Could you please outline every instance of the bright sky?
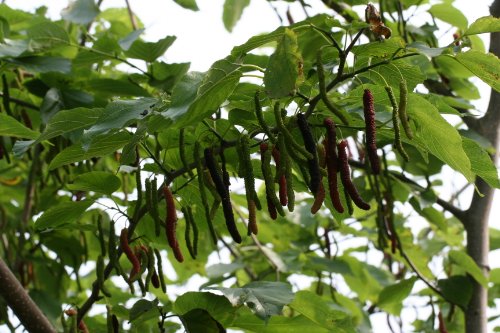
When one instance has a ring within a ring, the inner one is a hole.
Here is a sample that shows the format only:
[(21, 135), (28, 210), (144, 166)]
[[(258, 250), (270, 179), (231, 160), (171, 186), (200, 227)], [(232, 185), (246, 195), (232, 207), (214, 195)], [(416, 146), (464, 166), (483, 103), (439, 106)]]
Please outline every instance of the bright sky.
[[(254, 35), (274, 30), (280, 23), (278, 18), (268, 1), (264, 0), (252, 0), (250, 6), (244, 11), (243, 16), (231, 33), (226, 32), (221, 19), (224, 0), (197, 0), (200, 11), (194, 12), (181, 8), (170, 0), (129, 0), (132, 8), (145, 25), (146, 31), (143, 37), (151, 42), (169, 35), (177, 35), (177, 40), (164, 56), (166, 63), (191, 61), (191, 70), (206, 71), (213, 62), (226, 56), (230, 53), (232, 47), (243, 43), (249, 38)], [(60, 18), (60, 10), (66, 6), (68, 2), (64, 0), (54, 0), (49, 2), (41, 0), (5, 0), (6, 4), (13, 7), (30, 11), (37, 7), (44, 5), (48, 6), (50, 17)], [(488, 7), (492, 0), (455, 0), (455, 6), (465, 13), (470, 23), (480, 17), (489, 15)], [(500, 229), (500, 196), (497, 192), (491, 216), (491, 226)], [(483, 99), (474, 103), (479, 110), (486, 110), (489, 93), (489, 88), (481, 82), (478, 83)], [(318, 12), (331, 12), (324, 7), (320, 0), (305, 1), (311, 4), (314, 9), (308, 9), (309, 14), (313, 15)], [(289, 10), (297, 22), (305, 17), (301, 7), (294, 3)], [(125, 0), (104, 0), (101, 8), (121, 7), (125, 5)], [(374, 320), (374, 332), (386, 332), (385, 316)], [(272, 2), (284, 19), (288, 4), (281, 2)], [(500, 261), (494, 259), (494, 254), (498, 255), (498, 250), (490, 255), (490, 263), (492, 267), (500, 267)], [(443, 31), (443, 38), (454, 33), (449, 31)], [(431, 0), (431, 4), (440, 2)], [(486, 48), (489, 45), (485, 39)]]

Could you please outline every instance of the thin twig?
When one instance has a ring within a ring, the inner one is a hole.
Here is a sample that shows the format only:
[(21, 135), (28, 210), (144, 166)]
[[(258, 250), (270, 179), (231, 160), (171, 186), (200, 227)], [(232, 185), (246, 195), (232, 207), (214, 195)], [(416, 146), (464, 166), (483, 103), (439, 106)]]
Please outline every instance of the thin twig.
[(137, 30), (138, 29), (138, 25), (136, 20), (135, 15), (132, 10), (130, 5), (129, 0), (125, 0), (126, 5), (128, 13), (133, 30)]

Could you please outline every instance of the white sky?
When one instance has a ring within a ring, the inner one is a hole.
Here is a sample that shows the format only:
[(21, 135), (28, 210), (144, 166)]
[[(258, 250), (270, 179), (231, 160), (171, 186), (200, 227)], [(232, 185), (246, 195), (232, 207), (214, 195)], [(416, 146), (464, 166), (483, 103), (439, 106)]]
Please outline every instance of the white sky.
[[(249, 38), (254, 35), (274, 30), (280, 23), (276, 15), (268, 2), (264, 0), (252, 0), (250, 6), (244, 11), (243, 16), (234, 29), (232, 33), (228, 33), (225, 29), (222, 22), (222, 14), (223, 0), (197, 0), (200, 11), (194, 12), (181, 8), (170, 0), (130, 0), (131, 7), (145, 25), (146, 30), (143, 36), (146, 40), (154, 41), (167, 35), (176, 35), (177, 39), (164, 56), (165, 62), (191, 62), (191, 70), (205, 71), (215, 61), (228, 55), (233, 47), (243, 43)], [(54, 0), (49, 2), (40, 0), (5, 0), (6, 4), (12, 7), (31, 11), (35, 8), (44, 5), (48, 6), (50, 17), (59, 18), (61, 9), (65, 7), (68, 2), (64, 0)], [(455, 0), (455, 6), (461, 10), (468, 18), (469, 24), (480, 17), (489, 15), (489, 4), (493, 1), (487, 0)], [(500, 197), (497, 191), (490, 220), (490, 226), (500, 229)], [(486, 110), (489, 93), (489, 87), (479, 81), (478, 83), (483, 99), (474, 103), (479, 110)], [(310, 3), (314, 9), (307, 9), (312, 16), (318, 12), (331, 12), (324, 7), (320, 0), (305, 1)], [(388, 332), (384, 317), (372, 320), (374, 324), (374, 332)], [(101, 8), (121, 7), (125, 5), (125, 0), (104, 0)], [(294, 3), (291, 7), (292, 16), (298, 21), (304, 18), (303, 9), (298, 5)], [(500, 267), (500, 261), (495, 259), (494, 253), (498, 256), (499, 250), (490, 255), (490, 266), (495, 267)], [(272, 5), (279, 5), (278, 11), (284, 19), (287, 4), (279, 2)], [(450, 35), (454, 32), (443, 32), (444, 36)]]

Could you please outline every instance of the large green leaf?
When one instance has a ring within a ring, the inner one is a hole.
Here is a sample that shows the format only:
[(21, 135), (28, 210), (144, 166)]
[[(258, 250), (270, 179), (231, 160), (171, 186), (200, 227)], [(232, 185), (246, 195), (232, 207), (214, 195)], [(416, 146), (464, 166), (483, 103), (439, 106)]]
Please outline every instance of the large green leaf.
[(487, 288), (488, 280), (483, 274), (481, 270), (471, 257), (463, 251), (451, 250), (449, 253), (449, 257), (450, 261), (456, 264), (466, 271), (469, 274), (479, 283), (484, 287)]
[(233, 320), (235, 310), (226, 297), (207, 292), (187, 292), (177, 298), (173, 306), (173, 310), (176, 314), (183, 315), (194, 309), (203, 309), (210, 313), (210, 315), (225, 326), (230, 324)]
[(60, 166), (64, 165), (89, 159), (93, 157), (101, 157), (112, 153), (121, 148), (130, 140), (131, 136), (129, 133), (123, 132), (116, 133), (98, 136), (90, 145), (88, 149), (84, 149), (80, 144), (75, 144), (65, 149), (55, 156), (49, 165), (49, 169), (52, 170)]
[(134, 304), (130, 310), (129, 315), (129, 321), (137, 324), (153, 318), (157, 318), (160, 314), (158, 310), (158, 300), (150, 301), (145, 299), (141, 299), (134, 303)]
[(381, 41), (377, 41), (353, 47), (352, 52), (358, 56), (377, 57), (383, 58), (387, 58), (393, 56), (397, 51), (405, 48), (405, 43), (403, 39), (398, 37), (394, 37), (389, 39)]
[(99, 7), (96, 5), (94, 0), (74, 0), (65, 8), (61, 12), (61, 17), (65, 20), (75, 23), (84, 25), (92, 22), (99, 13)]
[(250, 0), (225, 0), (223, 8), (223, 22), (226, 29), (231, 32), (233, 28), (236, 24), (240, 18), (242, 14), (244, 9), (250, 4)]
[(181, 7), (195, 11), (197, 11), (199, 10), (197, 4), (195, 0), (174, 0), (174, 2), (181, 6)]
[(500, 182), (498, 172), (492, 160), (487, 152), (475, 141), (466, 137), (462, 137), (462, 144), (463, 148), (469, 159), (471, 163), (471, 170), (485, 181), (492, 187), (496, 188), (500, 188)]
[(463, 13), (459, 10), (448, 3), (447, 4), (441, 3), (443, 4), (437, 4), (432, 6), (429, 11), (433, 16), (445, 22), (450, 24), (463, 30), (467, 29), (468, 23), (467, 19)]
[(272, 316), (267, 323), (258, 318), (254, 314), (240, 310), (237, 315), (231, 327), (243, 329), (247, 331), (258, 333), (302, 333), (306, 332), (323, 333), (333, 332), (332, 331), (322, 327), (303, 315), (294, 316), (292, 318), (280, 316)]
[(412, 278), (400, 281), (398, 283), (386, 287), (381, 291), (377, 305), (383, 310), (396, 316), (399, 316), (401, 312), (403, 306), (403, 302), (410, 294), (414, 284), (417, 279), (413, 276)]
[(191, 72), (185, 75), (177, 85), (173, 88), (171, 107), (163, 115), (167, 118), (171, 119), (176, 127), (181, 128), (198, 122), (215, 112), (233, 91), (238, 83), (242, 73), (239, 65), (234, 63), (234, 57), (216, 61), (206, 75), (196, 72)]
[(193, 332), (216, 333), (224, 333), (226, 332), (225, 328), (210, 315), (208, 311), (201, 309), (193, 309), (186, 313), (181, 316), (186, 332)]
[(233, 288), (213, 287), (213, 288), (221, 291), (229, 300), (234, 306), (239, 306), (246, 303), (261, 319), (267, 320), (273, 315), (280, 315), (284, 305), (290, 304), (294, 297), (289, 284), (278, 282), (257, 281), (259, 282), (252, 282), (241, 288)]
[(166, 37), (156, 42), (145, 42), (141, 40), (137, 40), (133, 42), (131, 47), (126, 51), (126, 55), (131, 58), (140, 59), (151, 63), (155, 61), (159, 57), (163, 55), (166, 51), (173, 43), (176, 40), (176, 36), (166, 36)]
[(321, 297), (309, 291), (302, 290), (302, 291), (297, 292), (293, 301), (289, 306), (309, 319), (320, 326), (330, 331), (341, 332), (355, 332), (351, 318), (345, 313), (337, 310), (333, 310)]
[(289, 29), (285, 29), (283, 36), (279, 39), (276, 51), (270, 56), (268, 65), (264, 75), (264, 82), (266, 91), (270, 98), (279, 98), (294, 95), (297, 87), (297, 83), (302, 75), (302, 59), (298, 50), (297, 37), (295, 33)]
[(48, 73), (49, 72), (58, 72), (68, 74), (71, 72), (71, 60), (64, 58), (60, 57), (44, 56), (25, 56), (7, 60), (10, 62), (25, 69), (30, 72)]
[(30, 129), (18, 121), (14, 118), (4, 113), (0, 113), (0, 136), (10, 136), (14, 137), (34, 139), (38, 137), (39, 133)]
[(94, 202), (91, 200), (83, 200), (85, 201), (71, 202), (64, 202), (50, 208), (46, 211), (36, 220), (35, 225), (35, 229), (40, 230), (49, 228), (52, 229), (57, 229), (57, 228), (67, 224), (72, 224), (76, 222), (90, 206)]
[(486, 16), (478, 19), (470, 25), (464, 34), (464, 36), (472, 35), (477, 34), (495, 32), (500, 32), (500, 18), (496, 18), (492, 16)]
[(79, 175), (74, 179), (73, 184), (68, 184), (67, 188), (71, 190), (90, 191), (101, 193), (109, 195), (116, 191), (120, 187), (121, 183), (120, 178), (108, 172), (100, 171), (94, 171)]
[(27, 34), (31, 41), (35, 44), (30, 46), (37, 48), (47, 48), (54, 47), (60, 45), (68, 45), (70, 41), (69, 36), (66, 30), (58, 24), (50, 22), (44, 22), (33, 25), (27, 30)]
[(478, 77), (497, 91), (500, 92), (500, 61), (498, 57), (491, 53), (485, 54), (477, 51), (471, 50), (466, 52), (457, 54), (455, 58), (462, 64)]
[(99, 79), (92, 79), (87, 82), (88, 88), (96, 93), (109, 95), (113, 97), (124, 96), (149, 96), (150, 94), (143, 88), (139, 85), (134, 83), (127, 79), (119, 79), (101, 78)]
[(107, 105), (104, 112), (102, 114), (92, 127), (85, 131), (84, 136), (84, 141), (87, 142), (93, 139), (95, 136), (106, 133), (113, 129), (119, 129), (123, 128), (132, 122), (143, 118), (145, 110), (149, 112), (159, 100), (152, 98), (139, 98), (141, 99), (127, 100), (120, 100), (114, 101)]
[(37, 138), (36, 142), (40, 142), (44, 140), (48, 140), (52, 138), (69, 132), (88, 128), (94, 124), (101, 116), (104, 112), (104, 108), (95, 108), (91, 109), (87, 108), (77, 108), (69, 110), (62, 110), (56, 113), (49, 121), (43, 133)]
[(408, 116), (413, 119), (416, 125), (416, 136), (414, 140), (422, 145), (430, 152), (454, 169), (462, 173), (471, 183), (474, 179), (474, 175), (471, 170), (471, 164), (462, 146), (462, 139), (458, 131), (443, 118), (435, 107), (424, 98), (416, 94), (410, 93), (408, 101)]

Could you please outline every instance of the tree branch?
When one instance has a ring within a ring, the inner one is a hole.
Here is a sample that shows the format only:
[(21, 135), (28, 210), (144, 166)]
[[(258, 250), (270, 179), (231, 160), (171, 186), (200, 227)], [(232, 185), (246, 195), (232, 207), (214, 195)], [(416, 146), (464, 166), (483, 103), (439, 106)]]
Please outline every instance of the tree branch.
[(56, 331), (49, 321), (39, 308), (29, 296), (28, 294), (5, 263), (1, 257), (0, 259), (0, 294), (5, 300), (9, 306), (26, 329), (32, 333), (56, 333)]

